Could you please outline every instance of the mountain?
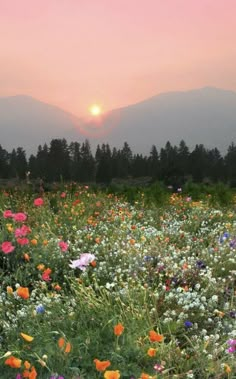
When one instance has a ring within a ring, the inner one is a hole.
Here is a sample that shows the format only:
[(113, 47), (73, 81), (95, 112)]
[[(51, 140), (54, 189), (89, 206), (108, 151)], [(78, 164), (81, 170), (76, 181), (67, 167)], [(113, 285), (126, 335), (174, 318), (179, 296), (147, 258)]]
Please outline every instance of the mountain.
[(20, 146), (30, 153), (35, 153), (39, 144), (49, 143), (52, 138), (70, 138), (75, 131), (73, 115), (57, 107), (37, 100), (29, 96), (21, 95), (2, 98), (0, 98), (0, 143), (6, 150), (11, 151), (12, 148)]
[(112, 112), (110, 117), (118, 120), (117, 125), (107, 137), (107, 141), (119, 146), (126, 140), (139, 152), (150, 153), (150, 145), (154, 144), (159, 148), (165, 145), (168, 140), (173, 144), (178, 144), (182, 138), (192, 150), (197, 144), (203, 143), (208, 148), (218, 147), (220, 151), (225, 152), (232, 141), (236, 142), (236, 92), (207, 87), (205, 88), (184, 92), (173, 92), (161, 94), (136, 104)]
[(1, 134), (0, 143), (2, 147), (9, 151), (14, 147), (22, 146), (29, 153), (36, 153), (38, 145), (45, 142), (49, 143), (52, 138), (66, 138), (67, 142), (74, 141), (84, 142), (85, 137), (89, 139), (94, 148), (99, 143), (109, 143), (111, 147), (122, 147), (126, 140), (134, 152), (148, 154), (153, 144), (159, 149), (169, 140), (173, 145), (178, 144), (183, 138), (191, 150), (197, 144), (203, 143), (208, 148), (218, 147), (224, 154), (231, 141), (236, 142), (236, 92), (208, 87), (200, 89), (184, 92), (171, 92), (158, 95), (133, 105), (113, 110), (95, 119), (88, 121), (78, 118), (59, 108), (39, 101), (27, 96), (16, 96), (4, 98), (0, 98), (0, 126)]

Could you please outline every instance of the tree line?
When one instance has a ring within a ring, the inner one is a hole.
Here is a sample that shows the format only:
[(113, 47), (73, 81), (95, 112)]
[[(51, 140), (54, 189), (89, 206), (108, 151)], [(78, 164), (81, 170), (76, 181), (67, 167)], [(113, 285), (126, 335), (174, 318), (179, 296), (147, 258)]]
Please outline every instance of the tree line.
[(97, 145), (95, 154), (92, 153), (90, 144), (87, 139), (83, 143), (77, 142), (67, 143), (66, 139), (52, 139), (49, 145), (45, 143), (43, 146), (39, 145), (36, 155), (31, 154), (28, 160), (25, 151), (22, 147), (14, 148), (10, 154), (0, 144), (0, 178), (8, 179), (12, 178), (25, 179), (27, 174), (33, 179), (41, 178), (45, 181), (49, 182), (53, 182), (62, 180), (67, 181), (75, 181), (84, 183), (93, 182), (109, 184), (113, 178), (127, 178), (150, 177), (154, 180), (160, 180), (167, 184), (173, 184), (180, 185), (189, 180), (200, 183), (208, 180), (213, 183), (221, 181), (229, 184), (233, 187), (236, 187), (236, 145), (231, 143), (224, 157), (217, 148), (209, 149), (205, 148), (203, 144), (197, 144), (191, 152), (183, 139), (178, 146), (174, 146), (168, 141), (165, 146), (158, 151), (154, 144), (151, 148), (148, 156), (141, 154), (134, 154), (126, 141), (121, 149), (114, 148), (112, 150), (108, 144)]

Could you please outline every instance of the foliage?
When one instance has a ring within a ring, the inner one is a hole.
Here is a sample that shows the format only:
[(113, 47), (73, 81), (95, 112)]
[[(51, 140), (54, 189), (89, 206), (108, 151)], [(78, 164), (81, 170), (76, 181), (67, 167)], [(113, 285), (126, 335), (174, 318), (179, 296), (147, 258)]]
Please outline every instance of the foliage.
[(27, 182), (40, 178), (49, 184), (55, 181), (77, 181), (81, 183), (97, 183), (108, 185), (115, 179), (124, 179), (148, 177), (155, 181), (160, 181), (173, 186), (175, 190), (191, 180), (195, 183), (207, 183), (212, 184), (222, 182), (235, 188), (236, 178), (235, 168), (236, 162), (236, 145), (232, 143), (224, 157), (217, 148), (206, 149), (203, 144), (197, 144), (191, 152), (185, 142), (181, 140), (178, 146), (172, 146), (169, 140), (159, 153), (155, 145), (151, 147), (149, 156), (144, 156), (140, 153), (134, 154), (126, 141), (121, 149), (115, 148), (111, 149), (109, 144), (98, 145), (94, 157), (91, 150), (90, 144), (87, 139), (83, 143), (75, 142), (67, 143), (66, 139), (52, 139), (49, 147), (46, 143), (39, 146), (36, 155), (31, 155), (27, 161), (25, 152), (20, 146), (9, 153), (0, 146), (0, 178), (15, 178), (22, 179), (26, 178)]

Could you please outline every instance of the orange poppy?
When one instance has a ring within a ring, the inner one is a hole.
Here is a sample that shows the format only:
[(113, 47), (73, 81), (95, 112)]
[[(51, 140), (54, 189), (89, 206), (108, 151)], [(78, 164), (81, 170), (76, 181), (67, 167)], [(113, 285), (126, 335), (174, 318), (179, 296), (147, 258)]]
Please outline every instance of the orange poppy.
[(25, 253), (24, 254), (23, 256), (26, 261), (30, 261), (30, 257), (29, 254)]
[(29, 293), (29, 289), (26, 287), (18, 287), (16, 293), (17, 291), (17, 295), (20, 297), (24, 299), (28, 299), (30, 297)]
[(66, 346), (65, 347), (64, 353), (69, 353), (71, 350), (71, 346), (70, 342), (67, 342)]
[(61, 348), (65, 345), (65, 339), (62, 337), (60, 337), (58, 341), (58, 345), (60, 349)]
[(120, 323), (118, 323), (118, 324), (114, 326), (114, 333), (116, 336), (120, 336), (123, 332), (124, 330), (124, 326)]
[(20, 360), (20, 359), (13, 356), (11, 356), (5, 361), (6, 362), (4, 363), (12, 368), (20, 368), (21, 366), (22, 360)]
[(105, 371), (107, 367), (108, 368), (111, 364), (112, 363), (108, 360), (104, 361), (97, 360), (99, 359), (94, 359), (94, 362), (96, 366), (96, 370), (99, 371)]
[(150, 357), (154, 357), (156, 355), (157, 349), (153, 348), (149, 348), (147, 352), (147, 353)]
[(30, 368), (31, 364), (27, 361), (26, 362), (25, 360), (24, 365), (27, 370)]
[(106, 371), (105, 370), (104, 377), (106, 379), (119, 379), (120, 377), (120, 372), (118, 370), (114, 371), (108, 371), (110, 370)]
[(149, 374), (143, 373), (142, 372), (140, 379), (149, 379), (150, 378)]
[(25, 370), (23, 373), (23, 378), (36, 379), (37, 377), (37, 372), (34, 366), (32, 366), (31, 370)]
[(164, 336), (155, 332), (156, 331), (152, 330), (149, 333), (149, 338), (151, 342), (162, 342), (164, 338)]
[(71, 346), (70, 342), (68, 342), (66, 343), (65, 339), (62, 337), (60, 337), (58, 341), (58, 345), (60, 349), (64, 348), (64, 353), (69, 353), (71, 350)]

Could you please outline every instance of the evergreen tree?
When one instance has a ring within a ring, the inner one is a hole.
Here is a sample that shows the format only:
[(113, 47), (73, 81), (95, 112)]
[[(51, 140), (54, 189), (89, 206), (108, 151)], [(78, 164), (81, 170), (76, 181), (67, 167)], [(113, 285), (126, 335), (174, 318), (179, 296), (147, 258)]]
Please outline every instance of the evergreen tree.
[(49, 161), (48, 157), (49, 153), (49, 149), (46, 143), (43, 146), (39, 145), (36, 157), (36, 171), (34, 175), (35, 177), (44, 178), (50, 181)]
[(18, 147), (17, 150), (13, 149), (11, 154), (10, 155), (10, 168), (9, 166), (10, 172), (10, 176), (13, 177), (20, 179), (25, 179), (26, 172), (28, 171), (28, 167), (27, 163), (26, 154), (22, 147)]
[(148, 159), (148, 174), (153, 178), (151, 179), (156, 180), (159, 178), (160, 174), (160, 168), (159, 155), (157, 149), (155, 145), (153, 145), (151, 149), (149, 158)]
[(103, 144), (101, 148), (100, 147), (99, 145), (98, 145), (95, 157), (96, 161), (96, 182), (101, 183), (109, 184), (111, 182), (112, 176), (112, 161), (111, 156), (112, 156), (110, 148), (111, 147), (107, 144)]
[(218, 149), (214, 148), (215, 149), (212, 149), (207, 152), (208, 158), (207, 172), (207, 176), (214, 182), (222, 181), (226, 179), (226, 174), (224, 165), (224, 161)]
[(53, 139), (50, 144), (50, 148), (49, 150), (48, 157), (49, 179), (52, 181), (68, 180), (70, 179), (70, 160), (69, 149), (67, 143), (65, 139)]
[(236, 146), (234, 143), (230, 143), (232, 144), (228, 147), (227, 153), (225, 157), (225, 161), (226, 171), (227, 178), (231, 186), (236, 187)]
[(118, 171), (119, 177), (123, 178), (127, 178), (131, 173), (132, 156), (132, 152), (127, 142), (125, 142), (122, 149), (121, 148), (120, 155), (118, 152), (118, 163), (119, 161), (118, 167), (119, 167)]
[(185, 182), (189, 173), (189, 158), (190, 154), (189, 149), (186, 144), (184, 140), (181, 140), (179, 146), (177, 150), (177, 160), (176, 164), (177, 168), (177, 172), (178, 176), (182, 179), (179, 179), (183, 182)]
[(177, 161), (178, 154), (178, 150), (176, 146), (173, 147), (169, 141), (166, 144), (164, 149), (162, 148), (160, 152), (160, 176), (166, 183), (167, 184), (171, 184), (178, 188), (179, 184), (177, 183), (179, 180)]
[(8, 178), (9, 176), (9, 156), (8, 152), (5, 149), (4, 150), (0, 144), (0, 177), (3, 178)]
[(80, 143), (76, 142), (72, 142), (69, 147), (70, 157), (71, 166), (70, 169), (70, 176), (72, 180), (77, 181), (79, 180), (80, 174), (79, 169), (80, 171), (80, 166), (79, 166), (81, 158), (81, 148)]
[(94, 181), (95, 177), (95, 160), (93, 157), (89, 141), (86, 139), (83, 143), (81, 147), (81, 158), (79, 162), (79, 180), (82, 182), (89, 182)]
[(148, 164), (147, 159), (145, 156), (144, 158), (142, 154), (136, 154), (138, 155), (134, 155), (132, 161), (132, 176), (137, 178), (140, 177), (147, 176), (148, 172)]
[(207, 152), (203, 144), (198, 145), (198, 143), (195, 147), (195, 149), (191, 152), (190, 157), (191, 171), (192, 177), (195, 182), (202, 182), (205, 177), (206, 179), (207, 173), (207, 162), (208, 164)]

